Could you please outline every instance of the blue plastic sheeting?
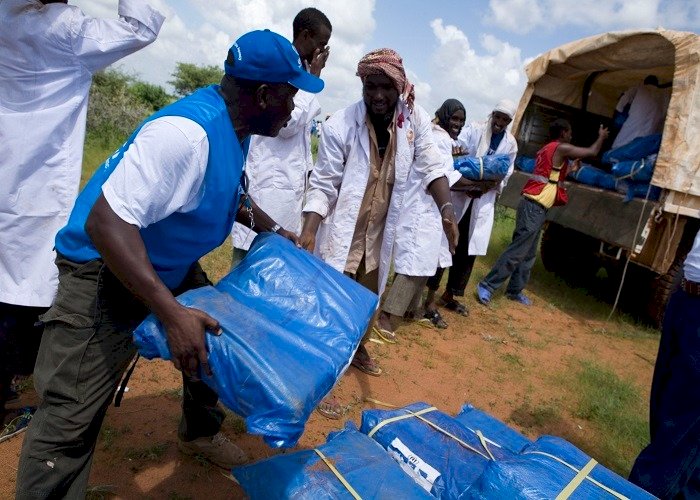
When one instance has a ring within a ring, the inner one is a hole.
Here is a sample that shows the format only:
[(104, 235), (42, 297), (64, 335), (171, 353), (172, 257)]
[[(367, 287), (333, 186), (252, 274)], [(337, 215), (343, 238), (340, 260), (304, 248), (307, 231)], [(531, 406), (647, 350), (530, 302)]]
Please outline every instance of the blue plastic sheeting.
[[(355, 430), (353, 424), (348, 424), (345, 430), (329, 435), (327, 443), (318, 448), (362, 499), (400, 499), (428, 499), (433, 498), (420, 488), (376, 442)], [(305, 450), (281, 455), (250, 465), (234, 468), (232, 473), (252, 500), (285, 499), (352, 499), (352, 495), (314, 450)]]
[[(452, 417), (436, 410), (421, 414), (422, 418), (438, 426), (466, 443), (472, 450), (464, 446), (454, 439), (411, 414), (430, 407), (424, 403), (415, 403), (401, 409), (388, 411), (380, 410), (367, 410), (363, 412), (360, 431), (369, 435), (375, 427), (382, 422), (395, 417), (409, 417), (399, 420), (390, 422), (380, 428), (371, 436), (394, 457), (418, 484), (437, 498), (454, 499), (462, 497), (481, 474), (490, 460), (488, 453), (476, 433), (469, 430)], [(496, 459), (506, 456), (506, 449), (486, 445)]]
[(661, 192), (661, 188), (651, 185), (648, 183), (640, 183), (624, 179), (620, 179), (617, 184), (617, 190), (625, 195), (624, 202), (628, 202), (635, 198), (647, 198), (651, 201), (656, 201), (660, 198)]
[(514, 165), (518, 170), (528, 173), (533, 173), (535, 166), (536, 162), (535, 158), (528, 157), (522, 156), (517, 156)]
[(486, 413), (474, 407), (470, 404), (463, 406), (460, 413), (454, 418), (472, 432), (480, 431), (489, 443), (502, 448), (514, 454), (518, 453), (524, 448), (533, 443), (530, 439), (509, 427), (497, 419)]
[(649, 136), (639, 137), (624, 145), (615, 149), (609, 150), (602, 155), (602, 162), (608, 164), (612, 164), (624, 161), (635, 160), (640, 160), (659, 151), (661, 142), (661, 134), (654, 134)]
[[(214, 373), (212, 378), (200, 374), (205, 382), (215, 390), (224, 404), (245, 419), (248, 432), (262, 435), (266, 443), (274, 447), (295, 445), (311, 412), (329, 391), (347, 367), (377, 306), (378, 297), (357, 283), (281, 236), (271, 233), (262, 233), (256, 237), (243, 261), (214, 287), (204, 287), (184, 293), (177, 300), (184, 305), (204, 310), (219, 322), (223, 330), (222, 336), (206, 335), (209, 363)], [(162, 324), (151, 314), (134, 332), (135, 342), (144, 358), (171, 359)]]
[(580, 183), (598, 187), (609, 190), (614, 190), (616, 187), (617, 178), (613, 175), (602, 170), (587, 164), (583, 164), (578, 171), (569, 173), (568, 178), (573, 179)]
[(649, 183), (652, 178), (657, 155), (654, 154), (640, 160), (632, 161), (633, 160), (623, 161), (613, 164), (611, 171), (614, 176), (620, 178), (627, 178), (638, 183)]
[[(506, 498), (510, 499), (547, 500), (555, 498), (573, 481), (579, 471), (585, 467), (592, 459), (563, 439), (550, 436), (542, 436), (534, 443), (523, 450), (522, 454), (499, 461), (489, 463), (483, 475), (470, 491), (470, 498), (483, 499)], [(616, 499), (606, 488), (633, 500), (643, 500), (656, 498), (599, 464), (596, 464), (586, 477), (573, 491), (570, 499)], [(591, 479), (600, 483), (603, 487), (595, 484)]]
[(455, 157), (453, 161), (455, 169), (459, 171), (465, 178), (472, 180), (502, 180), (507, 175), (510, 164), (510, 155), (489, 155), (481, 157), (465, 156), (461, 156)]

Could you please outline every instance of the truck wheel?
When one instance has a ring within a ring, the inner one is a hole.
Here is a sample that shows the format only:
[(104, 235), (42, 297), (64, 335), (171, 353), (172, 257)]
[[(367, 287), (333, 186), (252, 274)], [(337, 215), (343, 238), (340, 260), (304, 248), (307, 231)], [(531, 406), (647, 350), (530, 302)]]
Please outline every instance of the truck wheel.
[(666, 307), (671, 294), (678, 287), (683, 276), (683, 265), (685, 258), (685, 253), (675, 259), (668, 272), (662, 275), (657, 275), (653, 281), (647, 311), (648, 318), (655, 327), (661, 328)]
[(548, 222), (543, 232), (540, 249), (541, 258), (545, 269), (556, 274), (573, 286), (582, 286), (591, 282), (601, 266), (600, 261), (596, 255), (598, 241), (583, 234), (555, 223)]

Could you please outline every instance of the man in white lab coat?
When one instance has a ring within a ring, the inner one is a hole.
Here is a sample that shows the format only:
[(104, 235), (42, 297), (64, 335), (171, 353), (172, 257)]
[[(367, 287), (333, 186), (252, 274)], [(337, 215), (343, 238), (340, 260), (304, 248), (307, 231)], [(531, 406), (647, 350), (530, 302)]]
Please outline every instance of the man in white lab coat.
[[(463, 145), (466, 154), (479, 157), (494, 154), (506, 154), (511, 158), (508, 173), (500, 184), (477, 197), (452, 194), (460, 230), (460, 239), (456, 249), (445, 290), (438, 302), (448, 309), (463, 315), (468, 315), (468, 310), (465, 304), (456, 300), (455, 297), (462, 297), (471, 274), (477, 256), (486, 254), (494, 221), (496, 196), (502, 191), (512, 173), (517, 152), (517, 141), (507, 129), (516, 111), (516, 105), (508, 100), (502, 100), (494, 108), (486, 122), (471, 122), (462, 129), (459, 138)], [(435, 276), (428, 281), (429, 294), (426, 303), (426, 314), (437, 327), (441, 319), (433, 299), (439, 287), (444, 269), (439, 269)]]
[[(400, 56), (392, 49), (379, 49), (364, 56), (358, 64), (358, 73), (363, 85), (363, 99), (331, 116), (324, 124), (316, 166), (312, 172), (304, 210), (304, 219), (300, 242), (305, 249), (312, 250), (331, 266), (353, 277), (369, 289), (381, 295), (385, 287), (390, 267), (397, 225), (404, 198), (414, 171), (419, 174), (414, 178), (433, 196), (441, 214), (443, 228), (453, 249), (458, 236), (447, 180), (443, 172), (444, 161), (433, 141), (429, 114), (415, 105), (413, 87), (407, 79)], [(381, 371), (362, 343), (351, 364), (365, 373), (377, 376)], [(324, 415), (333, 418), (341, 418), (342, 411), (337, 403), (326, 401), (318, 408)]]
[[(299, 235), (301, 228), (302, 205), (308, 174), (313, 165), (312, 160), (310, 136), (313, 121), (322, 109), (315, 94), (299, 91), (294, 99), (295, 107), (290, 120), (276, 137), (252, 136), (246, 163), (246, 175), (249, 191), (253, 193), (257, 205), (287, 230)], [(317, 9), (311, 7), (300, 10), (293, 22), (293, 43), (308, 71), (319, 77), (329, 55), (328, 43), (332, 29), (331, 23), (325, 15)], [(236, 223), (232, 232), (234, 251), (234, 265), (244, 256), (256, 234), (250, 227)]]
[(0, 78), (3, 86), (0, 95), (0, 231), (0, 384), (0, 415), (3, 411), (13, 372), (31, 372), (41, 333), (37, 317), (51, 305), (57, 286), (57, 272), (53, 247), (55, 234), (65, 223), (77, 194), (80, 180), (88, 96), (92, 74), (154, 41), (164, 20), (163, 15), (141, 0), (120, 0), (118, 8), (120, 19), (106, 20), (87, 17), (76, 7), (46, 0), (3, 0), (0, 4)]

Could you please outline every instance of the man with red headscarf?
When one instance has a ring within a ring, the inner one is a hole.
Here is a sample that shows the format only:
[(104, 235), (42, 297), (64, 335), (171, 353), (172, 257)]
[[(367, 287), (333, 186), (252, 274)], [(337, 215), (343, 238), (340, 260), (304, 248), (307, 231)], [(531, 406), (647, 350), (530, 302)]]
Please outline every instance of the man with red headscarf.
[[(443, 227), (453, 252), (458, 236), (447, 178), (444, 174), (444, 161), (433, 140), (430, 115), (414, 104), (414, 88), (406, 76), (401, 57), (392, 49), (381, 49), (369, 53), (359, 61), (357, 73), (363, 83), (363, 99), (331, 116), (323, 126), (317, 162), (311, 176), (304, 209), (304, 219), (300, 242), (304, 248), (314, 252), (333, 267), (351, 276), (370, 290), (381, 295), (385, 287), (390, 266), (397, 224), (406, 192), (411, 183), (419, 182), (433, 197), (441, 215)], [(362, 343), (351, 364), (368, 375), (378, 376), (381, 371)], [(342, 411), (337, 403), (326, 399), (318, 409), (329, 418), (341, 418)]]

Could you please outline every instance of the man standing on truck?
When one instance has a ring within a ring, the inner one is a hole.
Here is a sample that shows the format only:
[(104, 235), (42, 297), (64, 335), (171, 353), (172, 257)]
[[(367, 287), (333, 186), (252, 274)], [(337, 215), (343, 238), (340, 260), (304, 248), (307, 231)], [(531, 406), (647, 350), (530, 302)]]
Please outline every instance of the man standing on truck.
[(697, 233), (691, 250), (684, 263), (684, 274), (680, 288), (671, 296), (666, 310), (652, 384), (650, 402), (650, 443), (639, 455), (631, 472), (629, 480), (660, 498), (700, 498), (700, 408), (696, 394), (700, 383), (700, 232)]
[(534, 172), (522, 190), (522, 198), (517, 209), (515, 227), (512, 241), (487, 275), (477, 286), (477, 299), (486, 306), (490, 301), (494, 292), (500, 288), (506, 280), (510, 278), (506, 292), (508, 298), (527, 306), (531, 305), (531, 301), (523, 292), (535, 261), (540, 232), (550, 208), (567, 204), (568, 199), (566, 189), (560, 184), (566, 177), (571, 157), (575, 159), (571, 167), (573, 171), (579, 170), (580, 158), (594, 156), (598, 154), (604, 141), (608, 135), (608, 129), (600, 125), (597, 140), (590, 146), (586, 148), (571, 145), (572, 131), (570, 123), (563, 119), (557, 119), (550, 126), (549, 133), (550, 141), (537, 152)]

